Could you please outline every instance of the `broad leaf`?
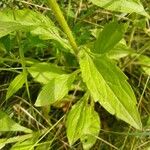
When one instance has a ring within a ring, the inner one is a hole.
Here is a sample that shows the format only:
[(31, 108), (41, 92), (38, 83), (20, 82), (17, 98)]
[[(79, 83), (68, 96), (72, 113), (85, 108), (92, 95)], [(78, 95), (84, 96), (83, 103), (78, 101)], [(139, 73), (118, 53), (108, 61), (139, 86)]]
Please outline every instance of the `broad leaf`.
[(7, 114), (0, 110), (0, 132), (5, 131), (20, 131), (28, 133), (31, 133), (33, 131), (29, 129), (20, 125), (11, 119)]
[(115, 115), (119, 118), (123, 120), (128, 123), (134, 127), (138, 129), (142, 128), (140, 117), (136, 106), (136, 99), (134, 94), (130, 86), (126, 80), (127, 80), (126, 76), (122, 73), (120, 69), (117, 67), (107, 58), (105, 56), (101, 57), (90, 56), (85, 50), (81, 50), (79, 55), (80, 59), (80, 64), (82, 75), (83, 80), (86, 84), (91, 94), (95, 101), (97, 101), (110, 113)]
[(94, 52), (101, 54), (107, 53), (109, 51), (123, 38), (123, 36), (125, 29), (123, 24), (119, 24), (116, 22), (112, 22), (110, 23), (105, 25), (104, 29), (103, 29), (101, 33), (100, 31), (98, 38), (95, 43), (94, 48), (95, 49)]
[(88, 95), (85, 95), (83, 98), (72, 107), (67, 117), (66, 125), (67, 129), (67, 135), (69, 142), (70, 145), (74, 144), (78, 139), (80, 139), (83, 145), (84, 149), (90, 149), (96, 141), (96, 138), (93, 136), (98, 136), (100, 129), (100, 120), (98, 115), (94, 110), (93, 106), (89, 105), (87, 101), (89, 97)]
[(12, 32), (17, 31), (31, 32), (31, 33), (40, 37), (40, 38), (45, 40), (52, 39), (59, 42), (61, 45), (67, 49), (72, 50), (70, 45), (69, 45), (68, 41), (60, 37), (58, 30), (59, 32), (59, 30), (53, 23), (49, 18), (38, 12), (35, 12), (31, 10), (27, 9), (17, 10), (6, 9), (0, 12), (0, 37), (2, 37)]
[(115, 47), (108, 52), (108, 56), (109, 58), (118, 60), (119, 59), (127, 56), (135, 53), (133, 49), (129, 48), (126, 44), (122, 43), (119, 42)]
[[(52, 39), (58, 42), (65, 48), (71, 50), (71, 52), (73, 52), (71, 47), (68, 41), (68, 40), (61, 38), (58, 32), (58, 30), (55, 26), (54, 28), (55, 29), (51, 28), (49, 27), (51, 26), (43, 28), (43, 26), (40, 26), (38, 27), (33, 30), (31, 30), (31, 34), (39, 36), (39, 38), (43, 40), (47, 40)], [(53, 29), (53, 31), (51, 30)]]
[(71, 74), (61, 75), (57, 77), (50, 80), (42, 89), (37, 98), (35, 105), (38, 106), (43, 106), (47, 105), (52, 104), (59, 101), (66, 95), (67, 95), (68, 92), (71, 86), (73, 81), (74, 81), (75, 77), (76, 74), (74, 73)]
[[(52, 29), (53, 32), (54, 27), (53, 23), (48, 18), (37, 12), (32, 11), (28, 9), (18, 10), (4, 9), (6, 10), (1, 11), (0, 14), (0, 19), (1, 17), (0, 24), (0, 37), (4, 36), (11, 32), (20, 30), (25, 31), (29, 31), (34, 29), (39, 26), (43, 26), (42, 25), (45, 27), (49, 25)], [(57, 33), (57, 30), (56, 31)]]
[(8, 99), (22, 87), (26, 80), (27, 75), (26, 74), (22, 72), (23, 73), (21, 73), (14, 78), (14, 79), (10, 84), (8, 88), (6, 96), (6, 101)]
[(56, 77), (60, 76), (61, 74), (65, 74), (65, 72), (59, 67), (53, 64), (49, 63), (35, 63), (37, 64), (33, 64), (28, 70), (29, 73), (31, 74), (35, 81), (39, 82), (43, 84), (46, 84), (51, 80)]
[(101, 126), (99, 117), (97, 113), (97, 112), (94, 111), (94, 107), (89, 106), (85, 105), (85, 113), (83, 115), (87, 116), (85, 118), (84, 127), (82, 131), (82, 137), (80, 139), (82, 143), (84, 150), (88, 150), (94, 145), (96, 141), (96, 137), (98, 136), (100, 129)]
[(134, 13), (132, 12), (148, 17), (148, 18), (150, 17), (145, 11), (140, 1), (141, 0), (90, 0), (92, 3), (98, 6), (108, 10), (116, 11), (126, 13)]

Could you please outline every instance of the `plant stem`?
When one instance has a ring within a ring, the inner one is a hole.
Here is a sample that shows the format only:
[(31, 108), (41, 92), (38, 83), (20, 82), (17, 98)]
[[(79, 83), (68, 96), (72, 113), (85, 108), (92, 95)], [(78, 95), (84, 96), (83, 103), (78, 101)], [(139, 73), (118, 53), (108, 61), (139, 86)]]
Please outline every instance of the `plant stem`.
[(60, 8), (56, 1), (57, 0), (47, 0), (48, 5), (52, 10), (54, 13), (56, 18), (60, 25), (61, 26), (68, 37), (70, 43), (73, 49), (75, 54), (78, 54), (78, 47), (73, 36), (71, 31), (66, 21)]

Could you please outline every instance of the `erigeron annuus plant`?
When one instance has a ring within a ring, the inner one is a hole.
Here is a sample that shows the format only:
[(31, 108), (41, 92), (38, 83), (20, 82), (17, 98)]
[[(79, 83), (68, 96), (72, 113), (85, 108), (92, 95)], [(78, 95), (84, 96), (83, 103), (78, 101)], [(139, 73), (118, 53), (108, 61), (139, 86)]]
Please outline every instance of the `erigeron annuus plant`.
[[(0, 12), (0, 37), (2, 37), (13, 32), (30, 32), (33, 36), (38, 36), (43, 40), (51, 40), (60, 44), (64, 50), (74, 56), (74, 58), (78, 65), (74, 71), (74, 69), (66, 70), (59, 66), (52, 63), (42, 62), (32, 62), (32, 65), (28, 64), (23, 54), (25, 45), (20, 45), (20, 57), (23, 70), (10, 84), (6, 96), (7, 100), (25, 84), (27, 85), (27, 77), (30, 73), (34, 80), (42, 84), (42, 88), (37, 97), (35, 104), (38, 107), (43, 107), (53, 105), (63, 101), (65, 96), (66, 98), (69, 92), (78, 82), (82, 85), (83, 95), (84, 96), (74, 102), (76, 103), (71, 106), (66, 114), (66, 131), (69, 144), (72, 145), (79, 139), (81, 140), (84, 149), (90, 149), (95, 142), (99, 134), (101, 126), (100, 118), (93, 105), (97, 102), (111, 114), (124, 121), (137, 129), (142, 130), (142, 125), (138, 109), (136, 99), (133, 91), (127, 80), (126, 76), (111, 58), (114, 57), (115, 47), (123, 46), (127, 47), (125, 43), (122, 43), (124, 35), (127, 29), (127, 23), (120, 23), (116, 20), (111, 21), (105, 25), (103, 29), (99, 34), (95, 42), (89, 47), (85, 45), (77, 45), (70, 29), (56, 1), (57, 0), (47, 0), (47, 4), (52, 10), (56, 19), (64, 32), (60, 32), (67, 35), (67, 39), (61, 37), (59, 33), (61, 29), (60, 29), (47, 17), (38, 12), (35, 12), (27, 9), (19, 10), (5, 10)], [(110, 0), (91, 0), (92, 3), (107, 10), (116, 11), (126, 13), (136, 13), (149, 18), (149, 16), (145, 11), (143, 7), (139, 1), (131, 0), (120, 0), (116, 1)], [(32, 132), (26, 129), (25, 131)]]

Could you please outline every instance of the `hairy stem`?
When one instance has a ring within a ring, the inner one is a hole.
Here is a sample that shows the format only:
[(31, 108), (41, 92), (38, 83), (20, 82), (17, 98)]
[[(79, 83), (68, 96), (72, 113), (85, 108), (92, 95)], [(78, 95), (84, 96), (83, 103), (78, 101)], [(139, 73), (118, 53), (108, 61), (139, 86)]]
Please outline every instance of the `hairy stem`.
[(62, 12), (59, 7), (59, 6), (56, 1), (57, 0), (47, 0), (48, 5), (52, 10), (53, 11), (56, 18), (60, 25), (61, 26), (68, 37), (70, 43), (73, 49), (75, 54), (79, 53), (78, 52), (78, 47), (73, 36), (71, 31), (64, 17)]

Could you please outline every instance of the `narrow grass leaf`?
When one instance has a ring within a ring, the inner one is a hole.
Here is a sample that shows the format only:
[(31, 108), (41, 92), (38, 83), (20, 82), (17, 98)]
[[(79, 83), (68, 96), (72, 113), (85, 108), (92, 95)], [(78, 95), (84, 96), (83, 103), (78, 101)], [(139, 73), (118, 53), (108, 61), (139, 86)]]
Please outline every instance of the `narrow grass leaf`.
[(135, 13), (145, 16), (149, 18), (150, 17), (146, 12), (144, 9), (143, 5), (141, 4), (140, 0), (90, 0), (92, 3), (96, 5), (105, 9), (118, 12), (129, 13)]
[(23, 73), (21, 73), (15, 77), (11, 83), (10, 84), (8, 88), (6, 96), (6, 101), (8, 99), (21, 88), (22, 88), (22, 87), (26, 80), (27, 75), (26, 74), (22, 72)]
[(39, 133), (33, 133), (32, 137), (27, 139), (23, 141), (19, 141), (12, 146), (10, 150), (34, 150), (34, 146), (38, 139), (39, 139), (40, 135)]
[(32, 133), (27, 134), (18, 136), (16, 136), (8, 138), (1, 138), (0, 141), (0, 146), (2, 146), (7, 144), (14, 143), (19, 141), (23, 141), (27, 139), (32, 137)]
[(59, 101), (65, 96), (66, 96), (75, 78), (75, 73), (71, 73), (73, 74), (67, 74), (61, 75), (57, 77), (50, 80), (42, 89), (37, 98), (35, 105), (38, 106), (43, 106), (52, 104)]
[(90, 96), (86, 95), (74, 105), (69, 112), (69, 113), (67, 117), (66, 125), (67, 131), (67, 135), (69, 142), (70, 145), (74, 144), (78, 139), (80, 139), (83, 145), (84, 149), (90, 149), (96, 141), (96, 138), (93, 136), (98, 136), (100, 129), (100, 120), (98, 115), (94, 110), (93, 106), (92, 106), (86, 102), (89, 97)]
[(4, 148), (5, 146), (5, 144), (4, 143), (0, 143), (0, 149)]
[(20, 131), (28, 133), (31, 133), (33, 131), (29, 129), (20, 125), (11, 119), (7, 114), (0, 110), (0, 130), (1, 132), (4, 131), (2, 132), (7, 131)]
[(94, 48), (94, 52), (96, 53), (103, 54), (109, 52), (123, 37), (125, 30), (125, 28), (123, 24), (119, 24), (118, 22), (114, 21), (115, 22), (110, 22), (110, 23), (105, 25), (103, 30), (102, 31), (101, 33), (100, 31), (98, 38), (95, 43)]
[(85, 50), (81, 50), (79, 55), (80, 59), (80, 64), (82, 75), (83, 80), (86, 84), (91, 94), (95, 101), (97, 101), (110, 113), (121, 119), (138, 129), (142, 128), (140, 117), (136, 106), (136, 99), (134, 94), (130, 86), (126, 80), (127, 80), (127, 78), (120, 69), (116, 66), (107, 58), (105, 56), (101, 57), (90, 56)]

